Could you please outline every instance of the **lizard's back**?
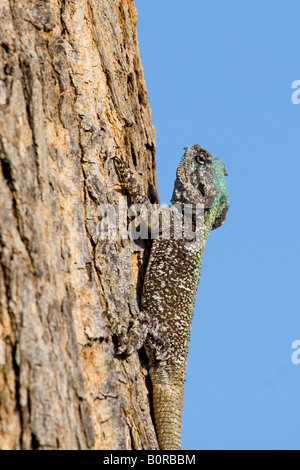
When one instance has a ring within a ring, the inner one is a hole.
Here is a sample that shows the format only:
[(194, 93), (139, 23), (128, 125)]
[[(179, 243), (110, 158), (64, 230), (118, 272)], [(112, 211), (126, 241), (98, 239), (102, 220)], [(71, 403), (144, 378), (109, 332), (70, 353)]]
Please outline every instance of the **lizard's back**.
[[(200, 259), (199, 252), (189, 248), (185, 239), (178, 240), (170, 239), (166, 240), (159, 238), (153, 242), (151, 253), (144, 284), (142, 302), (142, 310), (150, 316), (153, 333), (149, 332), (147, 343), (147, 350), (150, 360), (150, 366), (155, 365), (152, 369), (152, 377), (154, 374), (157, 381), (161, 378), (161, 367), (157, 367), (162, 357), (166, 358), (163, 365), (164, 372), (163, 376), (169, 375), (167, 379), (183, 385), (193, 310), (200, 271)], [(171, 376), (176, 369), (176, 377)]]

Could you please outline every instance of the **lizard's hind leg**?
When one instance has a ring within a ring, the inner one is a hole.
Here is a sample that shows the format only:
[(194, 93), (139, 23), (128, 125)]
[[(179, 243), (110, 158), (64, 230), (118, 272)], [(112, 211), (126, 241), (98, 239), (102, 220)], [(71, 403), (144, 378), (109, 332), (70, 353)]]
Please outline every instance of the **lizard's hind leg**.
[(138, 350), (144, 345), (145, 345), (148, 357), (153, 357), (157, 362), (164, 361), (170, 358), (171, 350), (170, 341), (158, 323), (151, 320), (148, 312), (143, 312), (142, 310), (137, 318), (129, 328), (126, 335), (119, 336), (119, 342), (118, 353), (129, 355)]
[(126, 336), (123, 335), (118, 337), (119, 343), (118, 354), (122, 354), (129, 355), (138, 350), (143, 346), (148, 335), (149, 327), (149, 320), (147, 315), (141, 312), (139, 316), (128, 329)]

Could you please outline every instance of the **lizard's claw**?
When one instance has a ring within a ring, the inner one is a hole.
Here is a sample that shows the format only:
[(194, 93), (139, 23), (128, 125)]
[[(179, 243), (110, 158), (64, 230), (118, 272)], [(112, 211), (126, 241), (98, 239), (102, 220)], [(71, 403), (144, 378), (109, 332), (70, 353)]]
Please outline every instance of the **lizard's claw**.
[(112, 158), (112, 159), (116, 165), (116, 166), (118, 170), (123, 172), (128, 169), (129, 169), (129, 166), (127, 162), (124, 158), (119, 155), (114, 155)]

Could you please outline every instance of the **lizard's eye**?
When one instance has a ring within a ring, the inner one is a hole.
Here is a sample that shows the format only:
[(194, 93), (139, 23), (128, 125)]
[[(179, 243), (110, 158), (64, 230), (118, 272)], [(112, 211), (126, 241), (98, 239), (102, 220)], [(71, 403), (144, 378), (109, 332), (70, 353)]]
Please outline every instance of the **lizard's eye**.
[(199, 153), (195, 155), (195, 159), (196, 163), (200, 164), (201, 165), (205, 164), (206, 160), (205, 154), (201, 152), (202, 153)]

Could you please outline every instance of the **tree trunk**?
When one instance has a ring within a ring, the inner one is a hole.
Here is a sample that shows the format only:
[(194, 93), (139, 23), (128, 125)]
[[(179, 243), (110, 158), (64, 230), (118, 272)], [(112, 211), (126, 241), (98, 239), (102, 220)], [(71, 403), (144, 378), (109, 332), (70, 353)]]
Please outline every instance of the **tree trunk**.
[(137, 44), (136, 29), (137, 16), (133, 0), (1, 0), (0, 11), (0, 337), (5, 364), (0, 365), (0, 449), (158, 449), (149, 403), (149, 387), (146, 361), (136, 353), (125, 360), (117, 357), (105, 311), (113, 312), (123, 326), (137, 314), (148, 251), (143, 243), (133, 244), (128, 240), (99, 239), (97, 228), (100, 219), (99, 204), (107, 203), (117, 206), (119, 196), (123, 194), (113, 162), (113, 156), (118, 152), (123, 154), (140, 176), (140, 181), (153, 200), (157, 199), (155, 172), (155, 137)]

